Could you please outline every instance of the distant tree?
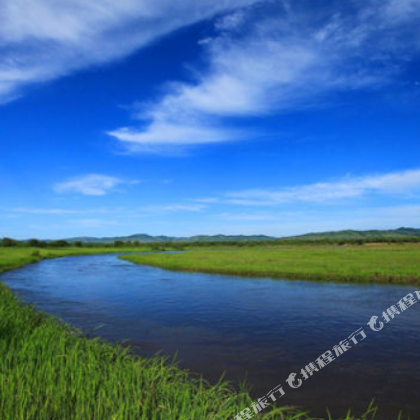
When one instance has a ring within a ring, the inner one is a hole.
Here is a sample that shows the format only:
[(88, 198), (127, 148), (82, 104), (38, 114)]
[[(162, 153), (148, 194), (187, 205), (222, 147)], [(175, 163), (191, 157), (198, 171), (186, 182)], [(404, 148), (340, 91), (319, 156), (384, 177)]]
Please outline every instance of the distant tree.
[(58, 241), (53, 241), (48, 244), (52, 247), (65, 247), (69, 246), (69, 243), (67, 241), (63, 240), (56, 240)]
[(75, 247), (83, 247), (83, 242), (81, 241), (75, 241), (74, 244)]
[(117, 240), (119, 241), (114, 241), (114, 246), (116, 247), (120, 247), (124, 246), (124, 242), (122, 241)]
[(12, 247), (16, 246), (18, 242), (12, 238), (4, 237), (2, 240), (2, 246), (7, 247)]
[(39, 247), (40, 243), (39, 240), (35, 239), (32, 239), (28, 240), (27, 244), (31, 247)]

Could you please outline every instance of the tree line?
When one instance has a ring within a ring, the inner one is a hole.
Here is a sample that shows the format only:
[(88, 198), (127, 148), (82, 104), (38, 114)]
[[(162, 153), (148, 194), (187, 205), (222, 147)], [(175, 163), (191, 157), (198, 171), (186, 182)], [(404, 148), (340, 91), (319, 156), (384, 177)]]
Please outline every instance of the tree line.
[(181, 250), (189, 248), (206, 247), (251, 247), (281, 245), (362, 245), (368, 243), (420, 243), (420, 237), (387, 237), (341, 238), (291, 239), (283, 239), (264, 241), (211, 241), (189, 242), (155, 242), (157, 243), (134, 241), (115, 241), (111, 243), (90, 243), (79, 241), (69, 242), (65, 240), (58, 240), (48, 241), (36, 239), (30, 239), (26, 241), (22, 241), (7, 237), (0, 239), (0, 247), (23, 247), (46, 248), (80, 247), (93, 248), (97, 247), (112, 248), (146, 248), (152, 250), (163, 250), (167, 249), (176, 250)]

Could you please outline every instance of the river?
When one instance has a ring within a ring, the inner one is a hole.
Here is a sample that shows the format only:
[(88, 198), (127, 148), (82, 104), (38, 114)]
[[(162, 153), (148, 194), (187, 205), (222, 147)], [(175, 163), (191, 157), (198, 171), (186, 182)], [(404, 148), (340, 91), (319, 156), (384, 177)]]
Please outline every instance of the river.
[[(397, 316), (380, 331), (374, 332), (366, 325), (372, 316), (380, 314), (407, 294), (417, 289), (413, 286), (342, 284), (249, 278), (221, 275), (174, 272), (152, 267), (136, 265), (119, 259), (117, 255), (98, 255), (70, 257), (47, 260), (5, 273), (0, 278), (26, 302), (31, 303), (81, 329), (90, 336), (100, 336), (113, 342), (128, 341), (135, 351), (144, 357), (160, 352), (171, 357), (176, 356), (181, 367), (202, 374), (212, 382), (225, 372), (227, 378), (235, 383), (246, 379), (255, 397), (262, 396), (279, 384), (284, 384), (286, 394), (280, 402), (308, 409), (318, 415), (324, 415), (328, 406), (334, 415), (342, 415), (350, 406), (360, 413), (374, 397), (383, 411), (379, 418), (392, 419), (400, 408), (414, 418), (420, 418), (420, 305), (415, 305)], [(308, 379), (297, 389), (290, 388), (285, 381), (291, 372), (296, 372), (361, 327), (368, 333), (365, 339)]]

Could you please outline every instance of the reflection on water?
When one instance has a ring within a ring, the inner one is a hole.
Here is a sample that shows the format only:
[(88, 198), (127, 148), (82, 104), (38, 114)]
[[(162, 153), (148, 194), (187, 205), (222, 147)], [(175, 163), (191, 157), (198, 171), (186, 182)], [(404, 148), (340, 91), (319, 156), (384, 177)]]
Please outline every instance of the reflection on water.
[[(212, 381), (226, 371), (228, 378), (237, 382), (245, 378), (252, 387), (254, 396), (261, 396), (285, 380), (291, 372), (296, 372), (359, 328), (366, 325), (372, 315), (379, 315), (415, 287), (368, 285), (355, 285), (245, 278), (218, 275), (171, 272), (156, 268), (136, 265), (120, 260), (114, 255), (69, 257), (45, 261), (3, 274), (0, 278), (24, 299), (82, 329), (91, 335), (99, 335), (111, 341), (129, 340), (139, 354), (149, 356), (159, 351), (170, 356), (177, 354), (181, 366), (200, 373)], [(420, 403), (418, 387), (420, 351), (420, 305), (416, 305), (397, 317), (380, 332), (370, 332), (365, 340), (313, 376), (298, 389), (288, 388), (282, 402), (313, 410), (315, 414), (324, 414), (327, 405), (337, 416), (349, 407), (363, 410), (373, 396), (384, 411), (380, 418), (393, 418), (399, 408), (420, 419)]]

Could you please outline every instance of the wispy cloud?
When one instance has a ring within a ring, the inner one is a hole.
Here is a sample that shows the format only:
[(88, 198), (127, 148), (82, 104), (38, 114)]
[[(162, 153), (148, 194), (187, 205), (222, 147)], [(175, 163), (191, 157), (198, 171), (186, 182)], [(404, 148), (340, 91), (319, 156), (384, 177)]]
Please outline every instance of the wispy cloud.
[(203, 122), (199, 125), (194, 125), (190, 123), (183, 125), (174, 122), (158, 121), (154, 121), (145, 132), (140, 132), (134, 129), (125, 127), (117, 130), (108, 132), (108, 134), (123, 142), (128, 149), (133, 152), (160, 153), (165, 153), (178, 152), (173, 147), (177, 147), (221, 142), (244, 137), (244, 133), (234, 130), (226, 130), (208, 125)]
[(52, 80), (90, 66), (103, 64), (123, 57), (172, 31), (223, 12), (227, 12), (252, 3), (257, 0), (233, 0), (216, 2), (209, 0), (173, 2), (169, 0), (61, 0), (57, 2), (46, 0), (15, 0), (2, 2), (0, 9), (0, 103), (14, 99), (22, 93), (22, 89), (31, 84)]
[[(109, 218), (122, 220), (156, 216), (158, 214), (180, 213), (184, 212), (197, 213), (201, 212), (209, 206), (204, 204), (187, 201), (185, 202), (160, 204), (137, 207), (110, 207), (88, 208), (79, 209), (65, 208), (48, 208), (14, 207), (16, 208), (0, 207), (3, 217), (20, 217), (21, 215), (48, 216), (63, 216), (70, 215), (87, 216), (82, 219), (73, 219), (76, 220), (93, 220), (88, 216), (95, 215), (103, 215)], [(77, 193), (81, 190), (86, 192), (84, 188), (77, 188)], [(91, 191), (89, 186), (88, 192)], [(97, 187), (95, 186), (95, 192)]]
[[(308, 1), (304, 10), (297, 4), (285, 1), (267, 5), (265, 12), (251, 8), (233, 14), (217, 21), (216, 25), (219, 35), (211, 39), (205, 39), (202, 43), (207, 59), (207, 67), (203, 72), (197, 71), (195, 83), (172, 83), (167, 86), (166, 93), (160, 100), (142, 107), (137, 116), (141, 123), (139, 127), (118, 129), (107, 133), (125, 143), (134, 146), (133, 150), (149, 152), (157, 148), (161, 150), (168, 146), (172, 147), (237, 140), (250, 136), (250, 132), (234, 130), (230, 127), (231, 117), (256, 117), (276, 112), (328, 103), (328, 94), (338, 91), (377, 87), (389, 82), (396, 74), (405, 61), (418, 52), (420, 46), (415, 36), (415, 24), (420, 22), (419, 15), (413, 8), (414, 0), (394, 0), (384, 7), (376, 0), (354, 1), (348, 6), (325, 8), (323, 14), (313, 12)], [(393, 11), (398, 12), (399, 20), (391, 18)]]
[(227, 212), (219, 214), (218, 217), (223, 220), (227, 220), (235, 222), (241, 221), (250, 222), (258, 222), (275, 221), (278, 219), (278, 215), (271, 214), (249, 213), (236, 213), (238, 212), (232, 213)]
[(52, 208), (54, 209), (42, 208), (25, 208), (19, 207), (21, 208), (15, 208), (10, 211), (12, 211), (18, 213), (32, 214), (47, 215), (56, 215), (77, 214), (81, 214), (85, 212), (83, 211), (68, 209)]
[(386, 4), (380, 3), (378, 0), (377, 4), (384, 6), (383, 10), (383, 14), (391, 21), (398, 23), (402, 20), (407, 22), (407, 20), (412, 21), (413, 17), (417, 17), (420, 15), (420, 11), (419, 4), (418, 0), (389, 0)]
[(123, 179), (111, 176), (96, 174), (90, 174), (84, 176), (72, 178), (66, 181), (55, 184), (53, 189), (58, 193), (66, 193), (87, 195), (94, 196), (101, 196), (107, 194), (116, 190), (116, 187), (123, 185), (127, 185), (139, 182), (137, 181), (127, 181)]
[[(271, 212), (271, 218), (267, 212), (267, 219), (252, 219), (252, 212), (249, 218), (236, 218), (234, 213), (219, 218), (228, 220), (222, 231), (228, 234), (263, 234), (280, 237), (303, 234), (311, 232), (320, 232), (351, 229), (363, 230), (376, 229), (394, 229), (403, 226), (420, 227), (420, 205), (398, 205), (397, 206), (344, 208), (330, 210), (326, 209), (309, 208), (302, 209), (298, 208), (293, 211), (283, 211)], [(222, 225), (220, 221), (216, 226), (219, 230)]]
[(46, 215), (54, 215), (58, 216), (65, 215), (71, 215), (94, 214), (100, 214), (117, 213), (121, 211), (121, 208), (116, 208), (112, 209), (102, 208), (80, 209), (58, 208), (41, 208), (19, 207), (15, 207), (17, 208), (6, 209), (11, 212), (16, 216), (19, 214)]
[(401, 195), (409, 197), (416, 193), (420, 194), (420, 169), (388, 173), (386, 174), (357, 177), (348, 176), (338, 180), (330, 182), (323, 182), (305, 185), (281, 188), (282, 189), (257, 189), (226, 193), (225, 199), (228, 203), (248, 206), (251, 205), (274, 205), (290, 203), (306, 202), (326, 204), (333, 203), (345, 199), (351, 199), (371, 195)]
[(181, 204), (168, 204), (160, 205), (146, 206), (139, 209), (139, 213), (163, 213), (184, 212), (190, 212), (197, 213), (203, 211), (207, 206), (203, 204), (185, 204), (179, 203)]
[(120, 222), (111, 220), (107, 220), (92, 218), (88, 218), (90, 219), (78, 219), (70, 220), (69, 222), (80, 228), (89, 229), (104, 228), (114, 226), (123, 226), (124, 224)]

